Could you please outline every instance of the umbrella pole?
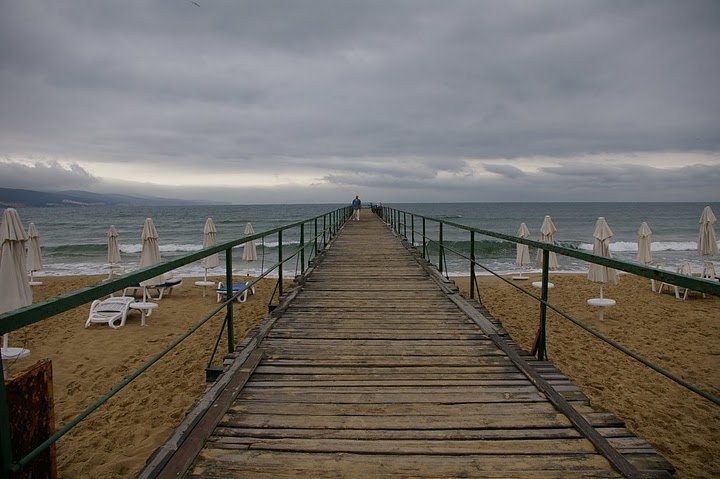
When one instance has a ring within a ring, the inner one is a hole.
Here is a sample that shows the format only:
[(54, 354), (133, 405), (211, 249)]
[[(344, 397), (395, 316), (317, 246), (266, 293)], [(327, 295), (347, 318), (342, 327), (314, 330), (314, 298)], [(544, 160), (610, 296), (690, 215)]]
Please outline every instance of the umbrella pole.
[(601, 282), (600, 289), (600, 299), (603, 299), (603, 285)]

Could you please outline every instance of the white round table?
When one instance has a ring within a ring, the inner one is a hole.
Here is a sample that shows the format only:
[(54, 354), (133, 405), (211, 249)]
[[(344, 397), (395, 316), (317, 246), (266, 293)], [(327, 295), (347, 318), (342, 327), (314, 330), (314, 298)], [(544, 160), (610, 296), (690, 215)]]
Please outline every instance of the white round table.
[(146, 317), (149, 317), (151, 315), (154, 308), (158, 307), (158, 304), (153, 302), (133, 302), (128, 305), (132, 309), (139, 310), (141, 313), (141, 326), (146, 326)]
[(595, 307), (599, 307), (599, 321), (604, 321), (604, 312), (605, 308), (617, 305), (616, 304), (616, 301), (611, 299), (605, 298), (593, 298), (587, 300), (587, 304)]
[[(536, 288), (541, 289), (542, 287), (542, 281), (534, 281), (536, 282), (532, 282), (532, 286)], [(554, 284), (550, 282), (548, 282), (548, 289), (550, 289), (554, 288)]]
[(204, 298), (206, 294), (205, 288), (208, 287), (213, 287), (215, 286), (215, 282), (211, 281), (196, 281), (194, 284), (203, 288), (203, 296)]

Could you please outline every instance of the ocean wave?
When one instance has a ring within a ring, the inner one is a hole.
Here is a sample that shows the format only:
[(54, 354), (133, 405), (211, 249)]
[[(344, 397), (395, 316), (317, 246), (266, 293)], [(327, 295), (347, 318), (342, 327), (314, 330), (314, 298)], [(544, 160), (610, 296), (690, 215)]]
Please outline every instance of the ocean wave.
[[(697, 250), (697, 243), (692, 241), (687, 242), (655, 242), (651, 243), (651, 251), (655, 252), (670, 251), (693, 251)], [(619, 241), (610, 243), (610, 252), (638, 252), (638, 242), (625, 242)], [(593, 245), (588, 243), (581, 243), (578, 248), (585, 251), (593, 251)]]

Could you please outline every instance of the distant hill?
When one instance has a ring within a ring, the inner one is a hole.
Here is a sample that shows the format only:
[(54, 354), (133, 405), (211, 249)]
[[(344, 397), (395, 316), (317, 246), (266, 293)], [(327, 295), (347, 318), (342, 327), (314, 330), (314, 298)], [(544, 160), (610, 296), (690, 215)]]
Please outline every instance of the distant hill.
[(142, 206), (196, 205), (227, 204), (231, 203), (216, 202), (197, 200), (188, 200), (114, 194), (101, 194), (82, 191), (70, 191), (46, 192), (30, 190), (6, 188), (0, 188), (0, 207), (57, 207), (90, 206), (110, 206), (119, 205)]

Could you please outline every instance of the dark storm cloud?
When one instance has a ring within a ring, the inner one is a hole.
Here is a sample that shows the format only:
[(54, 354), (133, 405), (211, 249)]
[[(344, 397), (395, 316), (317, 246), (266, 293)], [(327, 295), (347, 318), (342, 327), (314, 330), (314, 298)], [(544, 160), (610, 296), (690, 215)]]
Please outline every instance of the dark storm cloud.
[(57, 190), (85, 188), (92, 188), (99, 180), (79, 165), (75, 164), (64, 166), (55, 161), (45, 162), (37, 162), (33, 164), (24, 164), (0, 159), (0, 186), (10, 186), (21, 189)]
[[(575, 165), (570, 161), (529, 176), (515, 160), (538, 155), (568, 158), (583, 154), (720, 150), (720, 95), (716, 92), (720, 70), (720, 3), (712, 1), (473, 1), (284, 1), (236, 2), (161, 0), (111, 2), (31, 0), (0, 5), (0, 154), (12, 159), (65, 158), (81, 163), (167, 164), (169, 168), (193, 170), (212, 168), (275, 174), (285, 171), (310, 171), (334, 185), (356, 180), (364, 187), (434, 188), (446, 195), (443, 177), (485, 182), (472, 176), (465, 160), (505, 158), (505, 163), (483, 162), (496, 181), (527, 181), (538, 176), (557, 183), (572, 179), (617, 177), (617, 167)], [(642, 181), (646, 171), (628, 166), (622, 169), (625, 181)], [(691, 175), (695, 170), (677, 170), (679, 175)]]

